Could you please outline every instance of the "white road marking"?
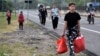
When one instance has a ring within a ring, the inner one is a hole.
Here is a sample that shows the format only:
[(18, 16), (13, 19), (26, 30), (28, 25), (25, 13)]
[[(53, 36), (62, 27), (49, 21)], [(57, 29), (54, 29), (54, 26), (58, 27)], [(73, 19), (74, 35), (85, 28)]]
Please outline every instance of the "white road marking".
[[(87, 28), (81, 27), (81, 29), (93, 32), (100, 34), (100, 32), (98, 31), (92, 30)], [(59, 22), (61, 24), (65, 24), (60, 22)]]
[(81, 27), (81, 29), (93, 32), (100, 34), (100, 32), (98, 31), (92, 30), (87, 28)]

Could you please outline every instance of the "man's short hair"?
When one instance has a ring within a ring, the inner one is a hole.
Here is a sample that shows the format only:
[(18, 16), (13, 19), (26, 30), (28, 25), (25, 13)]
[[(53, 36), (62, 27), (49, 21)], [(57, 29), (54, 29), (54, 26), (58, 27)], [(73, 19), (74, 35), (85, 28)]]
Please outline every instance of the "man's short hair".
[(69, 3), (69, 6), (74, 5), (76, 4), (74, 3)]
[(91, 7), (94, 5), (90, 4), (88, 5)]

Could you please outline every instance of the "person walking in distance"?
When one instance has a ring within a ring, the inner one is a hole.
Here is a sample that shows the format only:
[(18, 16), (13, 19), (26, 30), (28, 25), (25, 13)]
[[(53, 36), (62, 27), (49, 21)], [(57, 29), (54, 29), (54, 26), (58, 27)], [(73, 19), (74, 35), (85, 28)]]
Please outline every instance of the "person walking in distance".
[(38, 17), (39, 15), (40, 24), (42, 24), (42, 13), (43, 5), (41, 5), (43, 4), (39, 5), (38, 11), (39, 11)]
[(42, 17), (41, 20), (42, 18), (41, 23), (43, 25), (45, 25), (47, 14), (47, 10), (45, 6), (44, 5), (42, 10), (41, 11), (41, 15)]
[[(92, 5), (94, 4), (89, 4), (89, 8), (88, 6), (86, 9), (88, 13), (87, 21), (88, 21), (90, 25), (92, 20), (92, 24), (94, 24), (95, 19), (94, 21), (95, 11), (96, 11), (94, 6)], [(91, 20), (91, 18), (92, 18), (92, 19)]]
[(9, 9), (6, 14), (7, 18), (8, 25), (12, 24), (11, 23), (11, 13)]
[(19, 27), (20, 30), (24, 30), (23, 29), (24, 17), (23, 12), (21, 11), (18, 17)]
[(54, 31), (56, 29), (57, 29), (59, 18), (60, 15), (61, 17), (59, 10), (56, 6), (57, 5), (53, 5), (50, 13), (50, 17), (52, 18), (52, 23)]
[(80, 16), (75, 10), (75, 3), (70, 3), (69, 6), (69, 12), (65, 15), (64, 22), (64, 27), (62, 36), (64, 36), (65, 34), (66, 29), (67, 30), (66, 34), (67, 32), (66, 36), (67, 36), (70, 50), (70, 55), (68, 56), (75, 56), (74, 51), (74, 47), (73, 43), (74, 39), (78, 37), (79, 35), (80, 37), (80, 21), (81, 17)]

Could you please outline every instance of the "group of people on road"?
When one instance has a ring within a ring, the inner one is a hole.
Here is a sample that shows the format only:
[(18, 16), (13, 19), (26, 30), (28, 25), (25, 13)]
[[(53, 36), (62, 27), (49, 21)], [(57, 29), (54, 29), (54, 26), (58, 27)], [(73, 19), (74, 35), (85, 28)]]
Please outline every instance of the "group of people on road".
[[(80, 30), (80, 21), (81, 17), (80, 17), (79, 13), (78, 13), (75, 11), (76, 7), (75, 8), (75, 3), (70, 3), (69, 6), (69, 12), (67, 13), (66, 14), (64, 18), (64, 27), (63, 31), (62, 36), (65, 36), (66, 35), (68, 39), (69, 46), (70, 50), (70, 55), (68, 56), (75, 56), (74, 49), (74, 47), (73, 42), (75, 38), (81, 35)], [(57, 29), (59, 18), (60, 20), (61, 15), (59, 10), (56, 6), (55, 3), (52, 7), (51, 12), (50, 10), (50, 15), (52, 22), (53, 28), (54, 30)], [(45, 12), (42, 12), (44, 10), (42, 9), (39, 10), (40, 15), (42, 15), (44, 13), (45, 15), (46, 16), (47, 14), (47, 10), (45, 14)], [(46, 21), (46, 17), (45, 18), (42, 16), (41, 16), (40, 21), (41, 23), (41, 20), (45, 19)], [(66, 31), (67, 29), (67, 33)], [(40, 10), (41, 10), (42, 11), (40, 11)]]
[[(50, 12), (50, 16), (52, 20), (53, 29), (57, 29), (59, 19), (60, 15), (61, 17), (59, 9), (57, 8), (55, 4), (52, 6), (52, 8)], [(46, 7), (44, 5), (40, 5), (39, 8), (39, 13), (40, 23), (43, 25), (45, 25), (46, 21), (46, 18), (48, 14), (47, 11)], [(95, 13), (95, 9), (91, 3), (86, 9), (87, 13), (88, 12), (87, 20), (88, 22), (91, 17), (92, 15), (93, 17), (93, 21), (92, 19), (93, 22), (92, 23), (94, 24), (94, 19)], [(89, 24), (90, 24), (90, 23), (89, 22)]]
[[(18, 16), (19, 29), (22, 30), (23, 30), (24, 17), (22, 10)], [(9, 25), (11, 24), (11, 15), (12, 13), (9, 9), (6, 14), (8, 26)]]
[[(74, 50), (74, 46), (73, 43), (74, 39), (75, 39), (79, 36), (81, 35), (80, 26), (80, 21), (81, 17), (80, 17), (79, 13), (76, 12), (76, 8), (75, 3), (70, 3), (68, 7), (69, 8), (69, 12), (66, 13), (64, 19), (64, 26), (62, 36), (65, 36), (65, 34), (68, 40), (70, 51), (70, 55), (68, 56), (75, 56)], [(60, 20), (61, 15), (59, 9), (55, 6), (57, 5), (53, 4), (52, 9), (50, 11), (50, 17), (52, 21), (53, 28), (54, 30), (57, 29), (59, 18)], [(44, 5), (40, 5), (39, 8), (38, 12), (39, 10), (39, 16), (38, 14), (40, 21), (40, 23), (45, 26), (46, 20), (46, 18), (48, 15), (46, 7)], [(21, 11), (18, 17), (19, 27), (19, 29), (23, 30), (24, 16), (22, 11)], [(6, 14), (7, 17), (8, 25), (11, 24), (11, 13), (8, 9), (7, 16)]]
[[(51, 11), (50, 12), (50, 16), (52, 20), (53, 29), (57, 29), (59, 17), (60, 13), (58, 7), (57, 9), (56, 5), (53, 5)], [(43, 25), (45, 25), (46, 21), (46, 17), (48, 16), (46, 7), (44, 5), (40, 5), (39, 8), (39, 15), (40, 23)]]

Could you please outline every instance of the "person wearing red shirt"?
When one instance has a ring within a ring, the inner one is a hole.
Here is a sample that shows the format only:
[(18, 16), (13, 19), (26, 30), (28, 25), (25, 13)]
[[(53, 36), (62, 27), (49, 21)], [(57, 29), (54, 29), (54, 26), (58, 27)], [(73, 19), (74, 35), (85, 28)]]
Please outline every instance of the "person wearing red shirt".
[(23, 29), (24, 17), (23, 12), (21, 11), (18, 17), (19, 27), (20, 30), (24, 30)]
[(6, 14), (7, 18), (8, 25), (12, 24), (11, 23), (11, 13), (9, 9)]

